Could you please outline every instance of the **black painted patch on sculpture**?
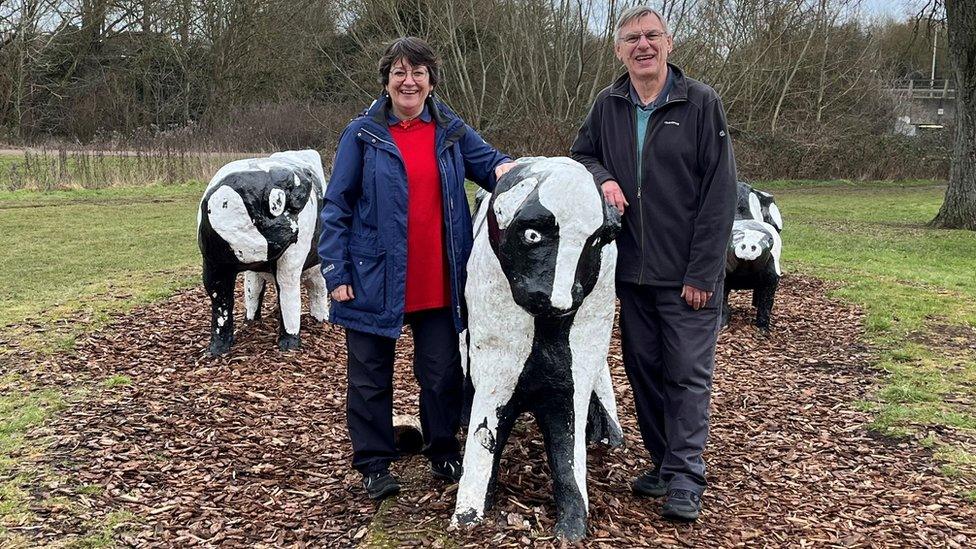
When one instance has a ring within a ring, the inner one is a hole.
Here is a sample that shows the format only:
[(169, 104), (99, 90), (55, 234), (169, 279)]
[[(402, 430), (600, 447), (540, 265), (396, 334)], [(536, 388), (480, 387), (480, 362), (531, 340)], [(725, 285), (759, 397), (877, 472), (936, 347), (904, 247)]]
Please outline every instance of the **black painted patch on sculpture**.
[(623, 434), (621, 429), (617, 423), (612, 420), (609, 413), (600, 400), (594, 391), (591, 396), (588, 408), (588, 417), (586, 427), (586, 439), (588, 443), (604, 443), (612, 447), (616, 447), (623, 444)]
[(494, 436), (488, 426), (488, 419), (484, 418), (475, 431), (475, 437), (481, 446), (490, 453), (494, 454), (496, 450), (496, 441)]
[[(489, 238), (511, 288), (513, 300), (531, 315), (550, 315), (557, 314), (550, 305), (559, 244), (559, 228), (552, 213), (540, 204), (537, 198), (531, 196), (518, 211), (515, 217), (504, 230), (498, 230), (498, 241)], [(495, 221), (494, 215), (490, 213), (490, 221)]]

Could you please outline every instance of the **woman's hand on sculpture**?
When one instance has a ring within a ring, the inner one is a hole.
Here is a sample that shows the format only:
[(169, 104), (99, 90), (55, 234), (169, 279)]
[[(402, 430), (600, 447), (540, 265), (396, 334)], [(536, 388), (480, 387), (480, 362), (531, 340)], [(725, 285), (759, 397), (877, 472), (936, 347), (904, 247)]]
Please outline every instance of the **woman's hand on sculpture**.
[(494, 170), (496, 180), (501, 178), (504, 174), (511, 170), (516, 165), (515, 162), (506, 162), (496, 166)]
[(351, 300), (355, 298), (353, 291), (352, 286), (348, 284), (344, 284), (339, 286), (332, 291), (330, 295), (332, 299), (339, 302), (343, 302)]

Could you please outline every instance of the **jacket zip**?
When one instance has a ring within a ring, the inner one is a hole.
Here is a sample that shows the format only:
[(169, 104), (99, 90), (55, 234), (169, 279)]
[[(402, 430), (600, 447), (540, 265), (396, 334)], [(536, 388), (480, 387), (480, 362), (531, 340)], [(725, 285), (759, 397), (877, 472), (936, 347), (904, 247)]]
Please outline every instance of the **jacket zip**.
[[(461, 323), (461, 311), (460, 306), (461, 302), (458, 289), (459, 281), (456, 276), (458, 269), (453, 230), (453, 197), (447, 192), (446, 183), (446, 167), (442, 159), (441, 154), (456, 143), (456, 139), (452, 140), (458, 132), (456, 129), (455, 132), (447, 136), (441, 146), (436, 148), (435, 153), (437, 157), (441, 180), (443, 199), (447, 201), (449, 218), (445, 221), (448, 229), (449, 247), (451, 257), (451, 261), (454, 267), (451, 271), (451, 278), (452, 292), (454, 299), (453, 303), (458, 323)], [(459, 129), (463, 129), (462, 125)]]
[[(645, 248), (644, 219), (642, 203), (642, 175), (643, 161), (637, 167), (637, 194), (639, 214), (640, 240), (640, 266), (638, 278), (638, 284), (642, 284), (645, 265)], [(687, 101), (684, 97), (667, 101), (655, 109), (648, 122), (648, 126), (645, 133), (647, 137), (644, 141), (649, 141), (657, 128), (653, 127), (652, 123), (659, 111), (668, 106), (674, 104)], [(637, 115), (636, 108), (633, 104), (630, 98), (617, 93), (612, 93), (609, 95), (627, 101), (635, 126), (634, 130), (635, 140), (635, 157), (641, 157), (638, 154), (638, 148), (642, 148), (643, 143), (637, 143), (636, 135)], [(652, 135), (647, 136), (648, 132)]]
[[(446, 191), (446, 168), (441, 157), (441, 153), (452, 145), (455, 141), (448, 143), (450, 137), (454, 137), (454, 133), (446, 138), (443, 144), (447, 146), (438, 147), (435, 151), (437, 158), (441, 180), (443, 199), (447, 202), (449, 218), (445, 220), (448, 230), (448, 234), (449, 244), (448, 248), (450, 255), (451, 263), (454, 267), (450, 272), (454, 308), (458, 319), (460, 320), (461, 312), (456, 273), (458, 266), (454, 240), (453, 227), (453, 199)], [(361, 128), (361, 131), (365, 133), (375, 140), (382, 142), (396, 149), (395, 144), (382, 138), (377, 136), (365, 128)], [(403, 164), (402, 158), (398, 156)]]

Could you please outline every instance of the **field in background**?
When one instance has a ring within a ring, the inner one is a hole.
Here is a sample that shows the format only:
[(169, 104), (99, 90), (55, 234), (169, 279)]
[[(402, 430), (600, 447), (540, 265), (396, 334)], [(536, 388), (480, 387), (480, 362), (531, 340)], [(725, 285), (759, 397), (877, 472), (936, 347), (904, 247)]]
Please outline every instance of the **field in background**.
[(81, 148), (72, 149), (63, 147), (55, 149), (0, 150), (0, 191), (12, 191), (19, 190), (44, 191), (78, 189), (96, 189), (112, 187), (134, 187), (182, 184), (188, 181), (207, 181), (224, 164), (235, 159), (259, 155), (263, 153), (238, 153), (193, 151), (177, 148), (154, 147), (124, 151), (104, 151)]
[(199, 281), (199, 261), (195, 238), (196, 208), (204, 187), (202, 183), (180, 185), (38, 193), (24, 191), (0, 192), (0, 231), (11, 244), (0, 249), (0, 322), (0, 338), (14, 337), (42, 349), (67, 348), (79, 332), (105, 320), (110, 313), (161, 297)]

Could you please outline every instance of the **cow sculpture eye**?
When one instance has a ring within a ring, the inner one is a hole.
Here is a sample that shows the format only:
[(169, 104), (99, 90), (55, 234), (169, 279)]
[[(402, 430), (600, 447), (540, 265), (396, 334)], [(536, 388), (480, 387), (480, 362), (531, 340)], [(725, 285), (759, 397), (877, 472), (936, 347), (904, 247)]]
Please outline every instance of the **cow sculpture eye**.
[(527, 243), (533, 244), (537, 243), (542, 240), (542, 236), (539, 232), (532, 229), (527, 229), (524, 233), (524, 238)]

